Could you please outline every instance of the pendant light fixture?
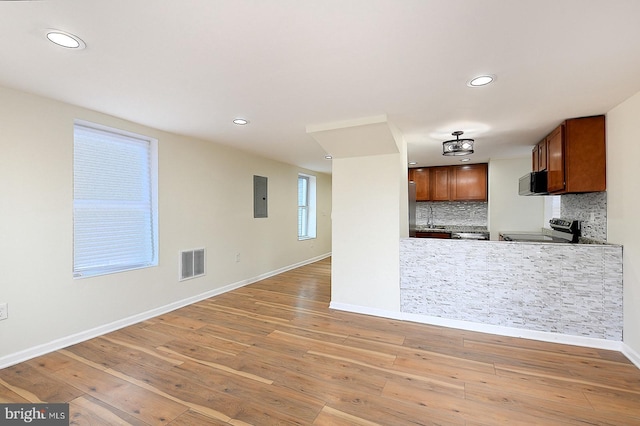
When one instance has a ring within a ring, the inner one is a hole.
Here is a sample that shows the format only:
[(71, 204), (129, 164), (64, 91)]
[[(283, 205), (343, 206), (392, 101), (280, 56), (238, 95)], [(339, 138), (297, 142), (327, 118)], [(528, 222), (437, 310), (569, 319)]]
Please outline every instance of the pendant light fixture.
[(463, 131), (455, 131), (451, 134), (457, 138), (443, 142), (443, 155), (448, 156), (459, 156), (473, 154), (474, 152), (473, 148), (474, 140), (466, 138), (462, 139), (458, 137), (464, 133)]

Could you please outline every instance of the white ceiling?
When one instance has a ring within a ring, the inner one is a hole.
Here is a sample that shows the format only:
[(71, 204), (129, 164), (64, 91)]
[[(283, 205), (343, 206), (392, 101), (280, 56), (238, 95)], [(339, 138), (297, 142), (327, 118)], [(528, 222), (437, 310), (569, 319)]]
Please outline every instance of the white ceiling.
[[(0, 85), (35, 93), (134, 121), (151, 127), (221, 143), (317, 171), (330, 172), (331, 162), (324, 159), (325, 151), (305, 129), (310, 126), (386, 115), (408, 142), (409, 159), (424, 165), (456, 164), (460, 158), (442, 157), (441, 144), (456, 129), (477, 140), (472, 162), (529, 155), (531, 146), (565, 118), (602, 114), (640, 90), (640, 0), (104, 0), (48, 0), (39, 1), (0, 1)], [(72, 32), (86, 41), (87, 49), (75, 52), (51, 44), (44, 37), (46, 27)], [(498, 76), (493, 85), (469, 89), (465, 83), (474, 76), (489, 73)], [(234, 117), (246, 117), (251, 123), (243, 128), (230, 123)]]

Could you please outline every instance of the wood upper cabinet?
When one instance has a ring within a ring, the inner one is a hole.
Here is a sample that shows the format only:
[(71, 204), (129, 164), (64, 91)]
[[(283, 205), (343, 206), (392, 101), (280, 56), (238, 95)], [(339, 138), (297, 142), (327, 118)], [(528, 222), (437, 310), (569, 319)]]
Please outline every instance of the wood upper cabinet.
[(450, 167), (446, 166), (440, 167), (431, 167), (431, 201), (446, 201), (450, 200)]
[(605, 129), (605, 117), (601, 115), (566, 120), (547, 137), (547, 148), (548, 192), (556, 194), (569, 193), (598, 192), (606, 190), (606, 152)]
[(538, 152), (537, 158), (538, 157), (537, 171), (542, 171), (547, 170), (548, 164), (548, 138), (545, 138), (536, 145), (536, 148)]
[(416, 201), (487, 201), (487, 163), (482, 164), (477, 164), (458, 166), (446, 166), (423, 168), (409, 169), (409, 179), (416, 183)]
[(417, 168), (415, 169), (409, 169), (409, 180), (414, 182), (416, 185), (416, 201), (430, 201), (430, 172), (429, 168)]
[(547, 174), (547, 191), (552, 192), (564, 190), (565, 185), (564, 154), (564, 140), (563, 136), (564, 132), (564, 125), (560, 125), (546, 138), (547, 142), (548, 161)]
[(457, 166), (452, 166), (451, 199), (455, 201), (487, 201), (487, 163), (482, 164), (477, 164)]
[(541, 141), (533, 147), (532, 152), (532, 171), (542, 171), (547, 170), (548, 158), (548, 137), (547, 137)]

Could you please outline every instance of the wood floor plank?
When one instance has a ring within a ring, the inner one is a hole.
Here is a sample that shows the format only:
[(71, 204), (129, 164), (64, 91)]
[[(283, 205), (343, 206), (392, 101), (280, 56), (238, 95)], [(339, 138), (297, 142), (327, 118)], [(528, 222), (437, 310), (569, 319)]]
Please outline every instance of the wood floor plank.
[(495, 343), (475, 342), (469, 340), (465, 340), (464, 348), (469, 348), (480, 351), (487, 354), (494, 354), (500, 356), (507, 356), (513, 358), (517, 351), (517, 359), (532, 362), (539, 362), (541, 365), (546, 363), (557, 364), (563, 364), (573, 369), (584, 368), (589, 370), (606, 368), (607, 374), (615, 373), (625, 376), (628, 371), (635, 368), (630, 362), (622, 362), (603, 359), (598, 356), (588, 355), (575, 352), (571, 353), (563, 352), (546, 351), (542, 349), (507, 346)]
[(539, 418), (538, 423), (542, 424), (551, 423), (556, 419), (566, 417), (565, 423), (578, 425), (589, 424), (609, 425), (614, 424), (634, 424), (628, 422), (628, 417), (622, 413), (611, 415), (603, 411), (596, 411), (590, 406), (586, 408), (584, 404), (573, 405), (568, 401), (559, 401), (548, 398), (540, 398), (532, 397), (530, 393), (526, 394), (493, 386), (474, 384), (467, 384), (466, 389), (466, 399), (470, 401), (477, 401), (487, 406), (491, 406), (497, 409), (505, 408), (516, 413), (525, 413)]
[(606, 413), (615, 416), (624, 416), (633, 419), (629, 424), (636, 424), (640, 425), (640, 413), (637, 406), (640, 405), (640, 397), (637, 392), (614, 391), (597, 387), (592, 387), (584, 391), (585, 396), (596, 411)]
[(429, 407), (432, 412), (438, 412), (441, 418), (446, 415), (453, 416), (451, 422), (464, 422), (461, 424), (476, 424), (493, 425), (497, 424), (536, 425), (565, 424), (577, 424), (563, 421), (557, 418), (551, 419), (542, 415), (539, 411), (534, 409), (522, 410), (514, 409), (511, 399), (505, 398), (494, 400), (480, 401), (468, 395), (468, 383), (465, 388), (465, 397), (461, 398), (430, 391), (417, 386), (417, 382), (401, 385), (391, 382), (385, 387), (383, 395)]
[[(523, 363), (516, 365), (513, 363), (508, 365), (496, 364), (496, 374), (506, 376), (534, 377), (540, 379), (541, 382), (547, 382), (551, 381), (560, 382), (568, 386), (575, 385), (580, 388), (591, 387), (599, 387), (612, 390), (626, 391), (640, 395), (640, 389), (632, 384), (622, 386), (618, 380), (609, 380), (602, 376), (595, 378), (586, 373), (581, 373), (577, 374), (573, 371), (569, 371), (553, 366), (542, 366)], [(630, 376), (635, 376), (638, 374), (634, 372)], [(630, 381), (635, 382), (635, 378), (631, 378)]]
[(64, 369), (56, 371), (54, 375), (86, 393), (138, 419), (151, 424), (164, 424), (186, 411), (188, 407), (162, 395), (141, 387), (137, 384), (133, 384), (105, 370), (99, 370), (89, 363), (79, 362)]
[(0, 402), (69, 402), (72, 424), (87, 425), (287, 425), (457, 425), (474, 426), (515, 425), (640, 425), (640, 370), (619, 352), (507, 337), (356, 314), (329, 309), (331, 260), (325, 259), (261, 281), (11, 367), (0, 370)]
[(428, 373), (416, 370), (412, 371), (407, 371), (393, 367), (381, 367), (365, 362), (343, 357), (338, 355), (329, 355), (325, 353), (309, 351), (309, 355), (332, 359), (335, 361), (361, 367), (368, 368), (374, 371), (378, 374), (386, 375), (389, 379), (396, 378), (418, 381), (427, 383), (431, 386), (443, 387), (458, 390), (464, 389), (464, 383), (456, 378), (444, 377), (436, 377)]
[(44, 402), (37, 395), (37, 394), (27, 389), (29, 387), (24, 384), (19, 385), (21, 386), (14, 385), (4, 380), (0, 379), (0, 385), (2, 388), (2, 394), (6, 396), (7, 399), (2, 402), (17, 402), (22, 401), (32, 403), (39, 403)]
[(141, 426), (147, 425), (147, 423), (112, 407), (95, 398), (88, 395), (83, 396), (72, 400), (69, 407), (70, 425), (95, 426), (118, 426), (122, 425)]
[(253, 320), (259, 320), (268, 324), (286, 324), (290, 322), (293, 317), (292, 312), (280, 311), (259, 305), (252, 300), (242, 300), (241, 303), (236, 303), (234, 307), (226, 305), (233, 304), (233, 301), (223, 303), (201, 302), (198, 307), (203, 310), (211, 310), (220, 313), (226, 317), (230, 314), (242, 317), (247, 317)]
[(309, 351), (319, 351), (329, 354), (338, 354), (343, 357), (361, 360), (378, 365), (390, 366), (396, 360), (396, 356), (385, 352), (372, 350), (339, 344), (331, 343), (324, 341), (318, 341), (314, 339), (276, 330), (270, 336), (274, 341), (293, 344), (305, 348)]
[(392, 425), (415, 424), (419, 425), (428, 424), (465, 424), (463, 419), (458, 420), (448, 412), (438, 409), (434, 409), (409, 401), (373, 395), (359, 395), (345, 391), (341, 397), (329, 401), (327, 405), (332, 408), (356, 417), (383, 425)]
[(19, 393), (12, 390), (14, 387), (5, 382), (0, 379), (0, 403), (28, 403), (33, 402), (25, 397), (20, 395)]
[[(352, 367), (343, 363), (327, 364), (322, 360), (309, 355), (297, 353), (285, 353), (281, 351), (274, 351), (277, 347), (272, 348), (261, 346), (255, 346), (236, 357), (228, 357), (219, 361), (237, 370), (244, 371), (262, 376), (273, 380), (274, 385), (286, 387), (320, 398), (333, 391), (339, 392), (342, 387), (347, 386), (353, 390), (365, 393), (379, 393), (384, 385), (386, 378), (382, 377), (373, 370)], [(321, 393), (316, 394), (316, 390)]]
[(130, 343), (111, 336), (103, 336), (102, 339), (119, 346), (128, 354), (128, 358), (132, 358), (135, 360), (145, 359), (145, 363), (149, 363), (161, 365), (178, 365), (182, 362), (173, 358), (164, 356), (156, 349), (152, 349), (139, 345)]
[(339, 344), (344, 342), (348, 337), (348, 335), (324, 330), (316, 325), (315, 323), (311, 325), (307, 324), (301, 324), (297, 322), (292, 322), (294, 323), (278, 327), (277, 330), (296, 335), (320, 341), (325, 341), (331, 343), (335, 343)]
[(243, 402), (232, 418), (251, 423), (251, 418), (255, 417), (261, 411), (268, 412), (276, 419), (281, 418), (286, 420), (292, 413), (299, 418), (302, 423), (310, 423), (318, 414), (324, 403), (319, 399), (283, 388), (264, 383), (224, 371), (216, 372), (214, 375), (208, 367), (197, 363), (190, 365), (186, 363), (175, 368), (174, 371), (179, 372), (182, 377), (189, 379), (189, 383), (195, 383), (222, 394), (234, 397)]
[(454, 379), (461, 384), (470, 381), (479, 380), (487, 374), (494, 374), (494, 369), (493, 365), (462, 360), (457, 361), (444, 358), (439, 358), (422, 354), (415, 354), (412, 358), (403, 357), (399, 357), (394, 364), (394, 368), (399, 371), (410, 373), (416, 371), (420, 371), (424, 374), (433, 377), (439, 377), (443, 379)]
[(36, 403), (40, 402), (53, 401), (67, 402), (83, 394), (75, 388), (60, 380), (55, 379), (43, 373), (28, 363), (18, 365), (7, 368), (0, 371), (0, 384), (17, 394), (27, 401)]
[(274, 382), (272, 380), (263, 378), (263, 377), (253, 374), (248, 373), (234, 369), (219, 363), (213, 362), (201, 358), (197, 358), (183, 354), (165, 347), (160, 347), (158, 349), (169, 354), (173, 354), (179, 358), (184, 358), (184, 359), (198, 363), (214, 369), (223, 371), (231, 374), (235, 374), (244, 378), (256, 381), (265, 384), (271, 384)]
[(154, 322), (162, 322), (171, 324), (171, 326), (181, 328), (187, 330), (197, 330), (207, 325), (208, 324), (204, 321), (190, 318), (186, 316), (181, 315), (175, 311), (162, 315), (154, 319)]
[(220, 426), (229, 425), (229, 422), (216, 419), (203, 415), (195, 411), (189, 410), (181, 415), (175, 419), (169, 424), (172, 426), (201, 426), (205, 425), (212, 426)]
[[(157, 347), (173, 339), (174, 334), (181, 336), (188, 332), (179, 328), (168, 325), (160, 322), (147, 321), (142, 323), (137, 324), (117, 330), (106, 335), (113, 339), (118, 339), (119, 341), (148, 348)], [(175, 334), (167, 333), (167, 330), (175, 331)]]
[(207, 417), (221, 421), (228, 422), (242, 409), (243, 401), (233, 396), (193, 381), (181, 373), (180, 366), (168, 371), (151, 366), (139, 365), (132, 363), (125, 363), (116, 366), (109, 373), (131, 384), (136, 385), (150, 392), (186, 406), (191, 410)]
[(319, 426), (377, 426), (380, 424), (367, 420), (363, 419), (357, 416), (349, 414), (333, 408), (325, 406), (312, 425)]

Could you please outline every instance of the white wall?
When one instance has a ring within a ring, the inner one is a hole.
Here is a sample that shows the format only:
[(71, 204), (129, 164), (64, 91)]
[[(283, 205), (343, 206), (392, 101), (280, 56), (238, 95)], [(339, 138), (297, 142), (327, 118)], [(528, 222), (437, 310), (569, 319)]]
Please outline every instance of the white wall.
[[(20, 352), (109, 324), (228, 286), (241, 283), (327, 255), (331, 252), (331, 177), (255, 156), (213, 143), (167, 133), (59, 102), (0, 87), (0, 302), (8, 302), (9, 318), (0, 322), (0, 366)], [(157, 138), (159, 143), (159, 263), (157, 267), (85, 279), (72, 280), (73, 119), (81, 119)], [(318, 239), (297, 241), (297, 172), (317, 175)], [(207, 247), (207, 276), (178, 283), (178, 255), (180, 250)], [(253, 219), (253, 175), (268, 176), (269, 218)], [(237, 252), (241, 260), (236, 264)]]
[(523, 158), (490, 160), (489, 169), (489, 212), (488, 222), (492, 240), (497, 240), (501, 231), (539, 231), (543, 224), (544, 212), (544, 196), (518, 196), (518, 179), (527, 173), (531, 171), (531, 156)]
[[(638, 161), (640, 157), (640, 146), (638, 134), (638, 125), (640, 121), (640, 92), (607, 113), (607, 196), (608, 242), (623, 245), (624, 299), (624, 341), (636, 354), (640, 354), (640, 229), (638, 222), (640, 210), (640, 184), (638, 180)], [(640, 362), (640, 357), (635, 361)]]
[(402, 174), (400, 153), (374, 156), (334, 159), (332, 167), (333, 194), (332, 299), (332, 305), (352, 305), (387, 311), (399, 312), (400, 306), (399, 279), (399, 243), (401, 215), (400, 202), (402, 196), (406, 204), (407, 180), (398, 179)]

